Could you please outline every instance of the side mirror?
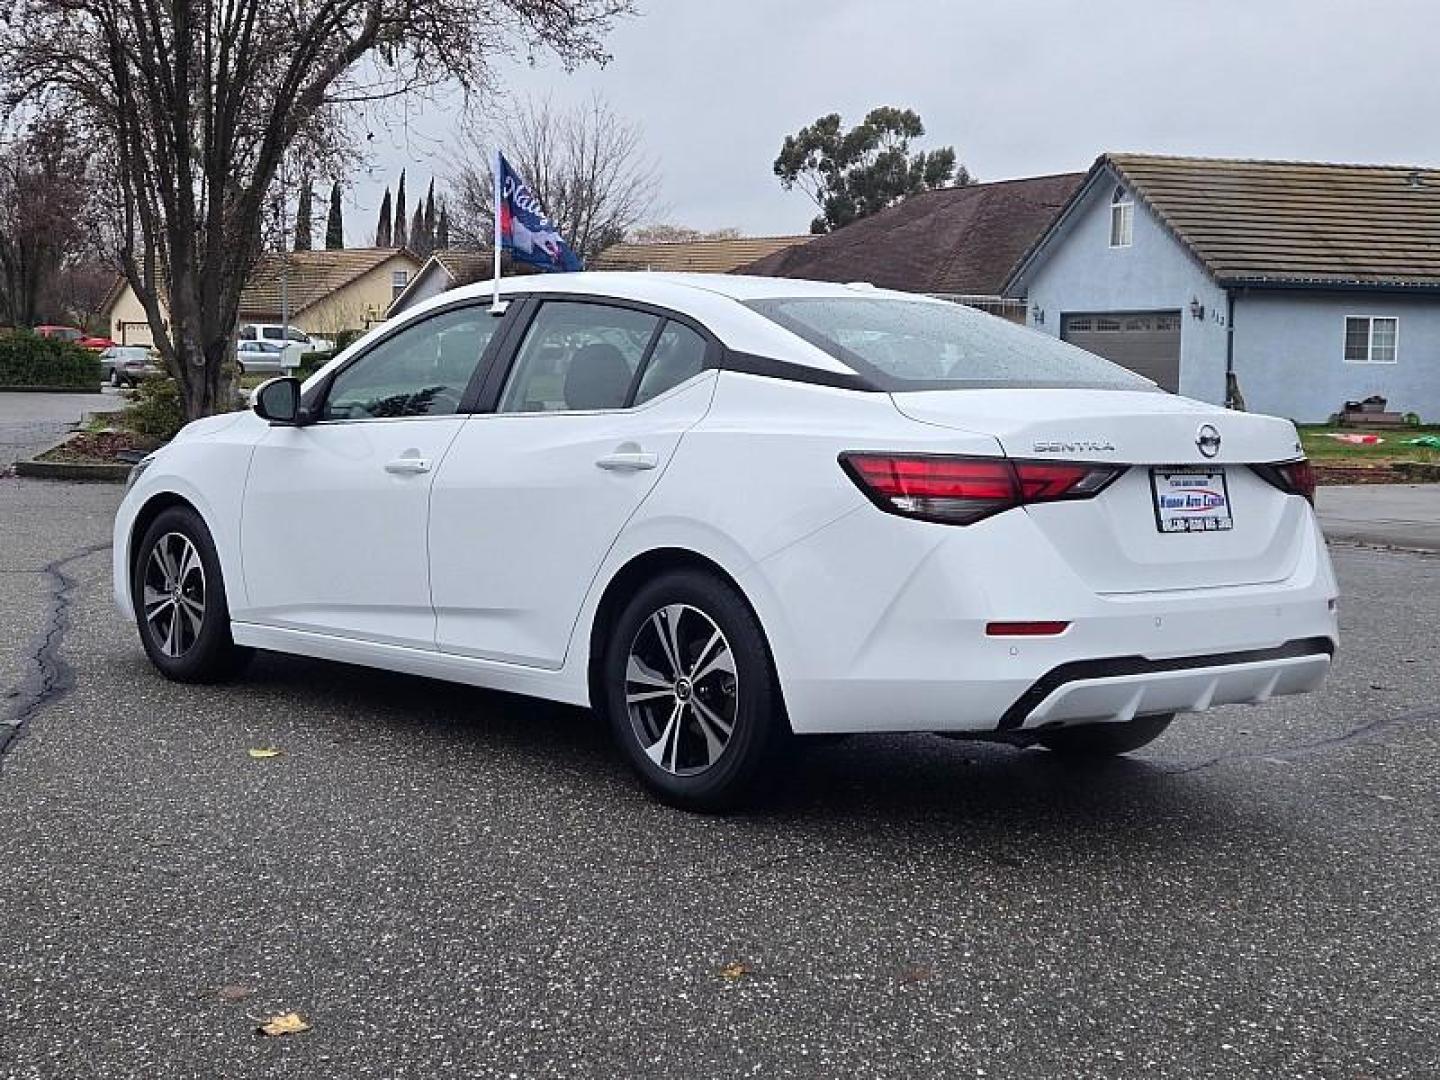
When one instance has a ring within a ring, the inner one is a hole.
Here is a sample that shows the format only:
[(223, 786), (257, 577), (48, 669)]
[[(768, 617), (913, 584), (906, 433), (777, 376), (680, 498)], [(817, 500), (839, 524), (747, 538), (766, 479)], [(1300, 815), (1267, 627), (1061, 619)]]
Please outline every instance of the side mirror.
[(301, 407), (301, 382), (296, 378), (285, 376), (268, 380), (254, 390), (251, 401), (253, 410), (258, 416), (274, 425), (294, 426), (305, 422)]

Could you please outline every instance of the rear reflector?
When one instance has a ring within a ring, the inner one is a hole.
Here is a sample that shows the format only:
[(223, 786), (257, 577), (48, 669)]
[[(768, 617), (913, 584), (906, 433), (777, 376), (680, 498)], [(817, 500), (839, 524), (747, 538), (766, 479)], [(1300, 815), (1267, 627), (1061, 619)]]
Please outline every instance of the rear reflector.
[(1251, 465), (1252, 469), (1265, 480), (1283, 492), (1303, 497), (1313, 505), (1316, 487), (1316, 480), (1313, 467), (1308, 460), (1303, 458), (1293, 461), (1273, 464)]
[(1061, 634), (1069, 627), (1070, 623), (1062, 621), (1022, 621), (1018, 622), (987, 622), (986, 631), (987, 636), (1053, 636)]
[(1083, 463), (1013, 461), (1007, 458), (869, 453), (841, 454), (840, 464), (860, 488), (880, 508), (899, 515), (943, 523), (965, 525), (1012, 508), (1028, 504), (1094, 497), (1125, 470), (1121, 467)]

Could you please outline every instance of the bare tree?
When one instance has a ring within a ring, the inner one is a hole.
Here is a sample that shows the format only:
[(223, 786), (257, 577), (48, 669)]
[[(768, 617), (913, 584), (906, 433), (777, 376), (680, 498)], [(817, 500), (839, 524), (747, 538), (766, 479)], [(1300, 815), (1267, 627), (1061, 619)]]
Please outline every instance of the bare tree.
[(623, 238), (641, 220), (653, 213), (660, 178), (654, 161), (644, 153), (640, 127), (618, 117), (600, 96), (588, 103), (570, 108), (557, 108), (549, 98), (519, 101), (494, 121), (467, 126), (460, 137), (461, 153), (450, 176), (449, 237), (459, 247), (488, 248), (493, 241), (493, 151), (498, 146), (526, 179), (567, 241), (584, 260)]
[(33, 327), (39, 320), (67, 315), (60, 300), (62, 270), (80, 256), (83, 243), (82, 217), (88, 198), (85, 156), (75, 146), (68, 126), (57, 119), (44, 119), (30, 126), (23, 137), (0, 150), (0, 323)]
[(742, 234), (738, 228), (728, 227), (706, 231), (681, 225), (659, 222), (655, 222), (630, 230), (625, 238), (632, 243), (670, 243), (691, 242), (705, 240), (731, 240), (741, 238)]
[(468, 92), (488, 88), (493, 59), (508, 53), (548, 47), (568, 64), (605, 59), (600, 40), (616, 16), (631, 11), (628, 0), (11, 0), (0, 40), (0, 100), (10, 118), (33, 113), (67, 116), (93, 146), (106, 148), (115, 182), (113, 240), (115, 261), (144, 306), (155, 344), (180, 383), (187, 416), (204, 416), (222, 406), (221, 369), (233, 336), (241, 290), (259, 252), (268, 194), (284, 159), (318, 172), (350, 143), (348, 129), (377, 104), (400, 94), (416, 95), (453, 80)]

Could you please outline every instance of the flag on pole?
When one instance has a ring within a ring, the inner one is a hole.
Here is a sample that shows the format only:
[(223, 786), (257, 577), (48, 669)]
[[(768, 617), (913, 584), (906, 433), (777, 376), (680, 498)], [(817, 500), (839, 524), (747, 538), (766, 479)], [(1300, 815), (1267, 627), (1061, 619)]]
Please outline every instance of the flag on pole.
[(545, 272), (570, 272), (584, 269), (581, 260), (561, 236), (546, 214), (539, 198), (498, 150), (495, 165), (496, 187), (495, 213), (496, 251), (509, 250), (514, 259), (537, 267)]

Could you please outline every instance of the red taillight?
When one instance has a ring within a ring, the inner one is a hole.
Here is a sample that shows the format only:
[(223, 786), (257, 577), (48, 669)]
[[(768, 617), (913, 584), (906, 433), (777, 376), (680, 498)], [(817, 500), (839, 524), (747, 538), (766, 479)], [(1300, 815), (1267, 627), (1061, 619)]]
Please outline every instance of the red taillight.
[(1055, 636), (1063, 633), (1070, 624), (1065, 621), (1025, 621), (1023, 622), (988, 622), (985, 633), (989, 636)]
[(882, 509), (905, 516), (952, 524), (968, 524), (1024, 504), (1091, 497), (1097, 494), (1124, 470), (1118, 467), (1082, 463), (1018, 462), (1003, 458), (867, 453), (841, 454), (840, 463), (860, 488)]
[(1295, 461), (1275, 464), (1257, 465), (1251, 466), (1260, 476), (1285, 493), (1301, 496), (1313, 505), (1316, 487), (1316, 480), (1313, 467), (1308, 460), (1303, 458)]

